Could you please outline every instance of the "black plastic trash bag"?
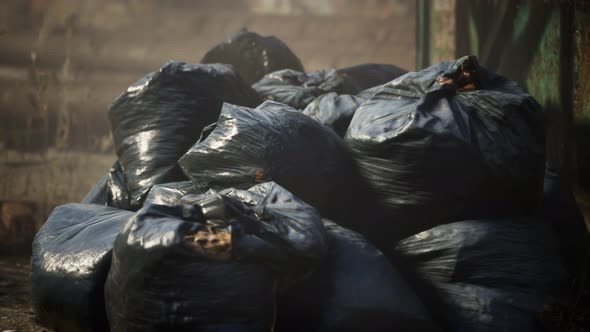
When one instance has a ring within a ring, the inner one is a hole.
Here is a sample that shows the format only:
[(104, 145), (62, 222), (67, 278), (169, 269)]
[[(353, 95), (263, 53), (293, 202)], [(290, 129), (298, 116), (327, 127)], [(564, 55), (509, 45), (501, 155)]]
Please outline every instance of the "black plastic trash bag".
[(424, 307), (410, 286), (389, 262), (387, 258), (361, 235), (341, 227), (329, 221), (324, 221), (328, 238), (329, 248), (325, 261), (308, 279), (281, 294), (278, 299), (277, 332), (346, 331), (438, 331), (436, 325), (430, 318)]
[(104, 285), (111, 261), (111, 252), (115, 238), (127, 220), (132, 216), (131, 212), (94, 204), (67, 204), (55, 208), (37, 234), (32, 244), (32, 268), (30, 280), (32, 291), (32, 303), (37, 319), (44, 325), (57, 331), (108, 331), (104, 299)]
[(229, 66), (217, 64), (210, 65), (169, 62), (158, 71), (149, 74), (128, 88), (110, 107), (109, 116), (115, 147), (127, 184), (130, 195), (130, 204), (136, 208), (140, 207), (147, 192), (153, 184), (186, 180), (176, 163), (178, 159), (199, 137), (203, 128), (217, 120), (223, 101), (246, 106), (256, 106), (261, 102), (256, 94)]
[(302, 112), (320, 123), (331, 127), (340, 137), (344, 137), (356, 109), (359, 105), (366, 100), (364, 98), (352, 95), (339, 95), (333, 92), (319, 96), (306, 106), (306, 108)]
[(396, 66), (388, 64), (362, 64), (349, 67), (338, 69), (337, 72), (342, 75), (350, 78), (359, 88), (363, 90), (384, 84), (389, 82), (407, 73), (409, 71)]
[(371, 213), (380, 211), (372, 205), (375, 201), (364, 180), (360, 175), (351, 154), (341, 139), (330, 129), (322, 125), (305, 115), (285, 105), (267, 101), (256, 109), (225, 104), (216, 127), (205, 140), (195, 145), (178, 161), (183, 170), (201, 192), (211, 189), (221, 189), (231, 187), (245, 189), (257, 183), (269, 181), (274, 181), (291, 192), (297, 197), (318, 209), (323, 217), (331, 218), (341, 224), (359, 231), (364, 234), (364, 228), (369, 228), (370, 223), (378, 224), (374, 218), (366, 217)]
[(341, 75), (334, 69), (318, 70), (308, 74), (290, 69), (285, 69), (268, 74), (259, 81), (252, 85), (261, 98), (286, 104), (296, 109), (303, 109), (318, 96), (331, 92), (335, 92), (339, 94), (355, 94), (361, 92), (363, 89), (359, 87), (350, 79)]
[(537, 102), (516, 83), (495, 74), (477, 63), (476, 57), (465, 57), (456, 61), (444, 62), (415, 73), (409, 73), (385, 85), (357, 109), (344, 139), (355, 152), (362, 171), (389, 209), (389, 217), (396, 234), (408, 236), (442, 223), (475, 218), (530, 214), (539, 203), (543, 169), (544, 143), (543, 113)]
[(265, 183), (245, 191), (231, 189), (226, 192), (192, 196), (191, 205), (164, 205), (146, 204), (128, 223), (115, 242), (112, 265), (104, 288), (111, 331), (272, 331), (275, 317), (275, 291), (279, 282), (312, 270), (323, 259), (326, 249), (325, 232), (317, 211), (294, 197), (284, 189), (273, 183)]
[(402, 240), (395, 249), (400, 257), (398, 266), (408, 269), (413, 269), (422, 285), (414, 285), (431, 311), (449, 331), (466, 332), (510, 331), (521, 332), (542, 330), (544, 312), (553, 306), (553, 302), (565, 285), (566, 274), (561, 263), (558, 244), (549, 224), (540, 219), (523, 217), (491, 220), (475, 220), (456, 222), (436, 227)]
[(247, 83), (251, 84), (257, 81), (267, 74), (282, 69), (291, 69), (299, 71), (304, 71), (303, 66), (297, 56), (279, 39), (274, 36), (263, 37), (256, 33), (243, 28), (226, 41), (216, 46), (207, 52), (200, 63), (218, 63), (231, 64), (234, 68)]

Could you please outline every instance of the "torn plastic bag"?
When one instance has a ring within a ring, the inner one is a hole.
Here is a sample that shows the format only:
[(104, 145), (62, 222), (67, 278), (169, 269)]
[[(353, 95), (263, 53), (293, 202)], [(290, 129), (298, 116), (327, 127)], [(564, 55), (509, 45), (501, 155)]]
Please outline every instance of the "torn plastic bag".
[(278, 297), (277, 332), (294, 331), (303, 332), (320, 331), (394, 331), (403, 329), (403, 331), (438, 331), (436, 325), (430, 318), (424, 307), (410, 286), (389, 262), (387, 258), (361, 235), (325, 220), (329, 249), (325, 260), (317, 270), (306, 280), (298, 284)]
[(94, 204), (66, 204), (55, 208), (37, 234), (33, 242), (32, 268), (30, 280), (32, 291), (32, 303), (37, 319), (44, 325), (58, 331), (108, 331), (103, 291), (111, 260), (111, 252), (115, 238), (127, 220), (132, 216), (131, 212)]
[(217, 64), (210, 65), (169, 62), (158, 71), (149, 74), (128, 88), (110, 107), (109, 115), (115, 147), (130, 192), (130, 204), (136, 208), (140, 207), (150, 187), (154, 184), (186, 180), (176, 163), (178, 159), (199, 137), (203, 128), (217, 120), (223, 101), (246, 106), (256, 106), (261, 102), (254, 91), (234, 72), (230, 66)]
[(542, 330), (544, 310), (551, 307), (555, 298), (565, 285), (566, 274), (561, 263), (558, 243), (549, 224), (539, 218), (521, 217), (490, 220), (473, 220), (456, 222), (436, 227), (403, 240), (396, 247), (398, 266), (414, 270), (417, 283), (413, 285), (435, 317), (450, 331), (480, 332), (507, 331), (521, 332)]
[(320, 123), (331, 127), (340, 137), (344, 136), (356, 109), (359, 105), (365, 101), (364, 98), (352, 95), (339, 95), (335, 92), (331, 92), (320, 96), (313, 100), (302, 112)]
[(355, 152), (362, 172), (389, 208), (389, 216), (396, 234), (408, 236), (442, 223), (473, 218), (531, 214), (539, 202), (543, 169), (544, 143), (543, 113), (537, 102), (516, 83), (495, 74), (477, 63), (476, 57), (465, 57), (456, 61), (444, 62), (419, 72), (409, 73), (383, 86), (369, 99), (357, 108), (344, 139)]
[(325, 232), (317, 211), (294, 197), (284, 189), (273, 183), (265, 183), (246, 191), (230, 189), (227, 193), (193, 196), (192, 205), (164, 205), (146, 204), (128, 223), (115, 242), (112, 265), (104, 288), (111, 331), (272, 331), (275, 317), (275, 292), (278, 282), (312, 271), (324, 257), (326, 246)]
[(385, 84), (407, 73), (408, 71), (397, 66), (386, 64), (361, 64), (336, 70), (341, 75), (349, 77), (362, 90)]
[(286, 104), (296, 109), (303, 109), (318, 96), (331, 92), (335, 92), (339, 94), (355, 94), (364, 90), (359, 87), (351, 80), (339, 74), (333, 69), (320, 70), (309, 73), (300, 72), (293, 70), (287, 69), (274, 72), (266, 75), (259, 81), (252, 85), (261, 98)]
[(585, 267), (588, 255), (588, 233), (584, 219), (575, 199), (572, 187), (567, 178), (564, 177), (560, 169), (547, 164), (545, 168), (543, 198), (541, 209), (541, 215), (552, 223), (555, 232), (560, 240), (560, 246), (565, 266), (572, 277), (579, 277)]
[(222, 63), (232, 65), (236, 71), (249, 85), (259, 80), (265, 75), (272, 72), (283, 69), (291, 69), (299, 71), (304, 71), (303, 66), (297, 56), (279, 39), (274, 36), (263, 37), (256, 33), (243, 28), (226, 41), (216, 46), (207, 52), (200, 63)]
[(225, 104), (216, 127), (207, 139), (195, 145), (178, 161), (184, 172), (201, 192), (211, 189), (219, 190), (230, 187), (245, 189), (260, 182), (273, 181), (284, 187), (296, 196), (319, 210), (321, 215), (336, 220), (341, 224), (365, 234), (365, 228), (374, 229), (372, 223), (379, 224), (375, 218), (367, 218), (368, 214), (381, 211), (374, 204), (375, 200), (367, 185), (359, 172), (350, 152), (341, 139), (331, 130), (298, 111), (285, 105), (267, 101), (256, 109)]

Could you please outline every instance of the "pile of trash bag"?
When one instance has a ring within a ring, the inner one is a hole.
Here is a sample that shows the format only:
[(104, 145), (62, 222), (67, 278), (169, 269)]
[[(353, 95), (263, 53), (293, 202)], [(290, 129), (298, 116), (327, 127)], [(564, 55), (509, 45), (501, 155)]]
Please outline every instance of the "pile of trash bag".
[(544, 167), (543, 110), (518, 84), (492, 72), (471, 56), (437, 64), (419, 72), (408, 72), (392, 65), (368, 64), (306, 73), (298, 58), (279, 40), (243, 30), (210, 51), (199, 64), (171, 62), (135, 83), (115, 100), (109, 111), (117, 157), (112, 167), (79, 203), (57, 206), (33, 242), (31, 283), (34, 309), (38, 320), (54, 330), (113, 331), (396, 331), (537, 331), (551, 325), (570, 291), (569, 284), (584, 272), (575, 253), (587, 249), (587, 237), (567, 180), (556, 170)]
[(377, 224), (375, 219), (366, 220), (363, 218), (380, 209), (372, 205), (375, 200), (365, 181), (361, 176), (350, 152), (341, 139), (331, 130), (298, 111), (283, 104), (268, 101), (254, 109), (227, 104), (224, 105), (216, 127), (205, 140), (194, 145), (178, 162), (187, 176), (200, 191), (233, 187), (244, 189), (260, 182), (273, 181), (279, 184), (307, 203), (317, 208), (324, 217), (336, 220), (346, 226), (358, 230), (369, 229), (368, 224)]
[(537, 102), (516, 83), (500, 76), (479, 65), (475, 57), (469, 56), (455, 61), (444, 62), (415, 73), (409, 73), (384, 85), (356, 109), (345, 137), (346, 142), (355, 151), (361, 170), (388, 209), (389, 219), (400, 236), (408, 236), (440, 224), (467, 219), (532, 214), (538, 205), (542, 187), (544, 163), (544, 136), (543, 113)]
[(284, 42), (274, 36), (270, 36), (264, 37), (256, 33), (243, 28), (233, 35), (226, 41), (217, 45), (207, 52), (202, 58), (201, 63), (222, 63), (232, 65), (235, 70), (249, 85), (261, 79), (265, 75), (279, 70), (290, 69), (303, 72), (304, 68), (300, 60), (289, 48)]
[(185, 179), (176, 162), (181, 155), (198, 139), (203, 128), (217, 120), (223, 102), (246, 106), (256, 106), (261, 102), (256, 94), (233, 70), (230, 66), (219, 64), (190, 64), (179, 62), (170, 62), (157, 71), (149, 74), (135, 83), (113, 102), (108, 112), (116, 151), (129, 192), (129, 204), (135, 208), (139, 208), (152, 185)]

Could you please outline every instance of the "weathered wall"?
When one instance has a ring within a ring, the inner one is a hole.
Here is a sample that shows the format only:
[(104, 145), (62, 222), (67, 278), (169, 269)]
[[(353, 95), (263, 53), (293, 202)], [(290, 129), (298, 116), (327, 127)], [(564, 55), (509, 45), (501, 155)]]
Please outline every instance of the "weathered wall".
[(275, 1), (243, 0), (4, 0), (0, 2), (0, 126), (0, 199), (32, 200), (38, 202), (44, 214), (56, 204), (78, 200), (115, 160), (112, 148), (106, 111), (112, 100), (137, 79), (171, 59), (196, 63), (208, 49), (225, 39), (242, 27), (267, 35), (275, 35), (287, 43), (300, 58), (307, 70), (345, 66), (368, 62), (389, 63), (410, 69), (415, 67), (415, 7), (412, 0), (279, 0)]

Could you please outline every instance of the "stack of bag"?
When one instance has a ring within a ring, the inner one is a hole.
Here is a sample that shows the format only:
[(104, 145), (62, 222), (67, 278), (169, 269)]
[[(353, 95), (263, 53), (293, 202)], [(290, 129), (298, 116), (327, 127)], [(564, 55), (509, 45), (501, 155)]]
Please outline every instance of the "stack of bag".
[(117, 155), (114, 165), (79, 204), (68, 204), (55, 208), (33, 242), (31, 281), (35, 314), (42, 323), (55, 330), (86, 331), (536, 331), (556, 322), (546, 318), (567, 292), (567, 284), (579, 271), (575, 252), (584, 246), (582, 237), (568, 243), (562, 240), (580, 231), (580, 220), (568, 186), (560, 186), (562, 200), (555, 198), (555, 185), (543, 192), (544, 154), (543, 110), (519, 85), (490, 71), (471, 56), (408, 73), (394, 66), (370, 64), (305, 73), (300, 61), (282, 41), (243, 30), (207, 53), (200, 64), (171, 62), (133, 84), (111, 106), (108, 113)]

